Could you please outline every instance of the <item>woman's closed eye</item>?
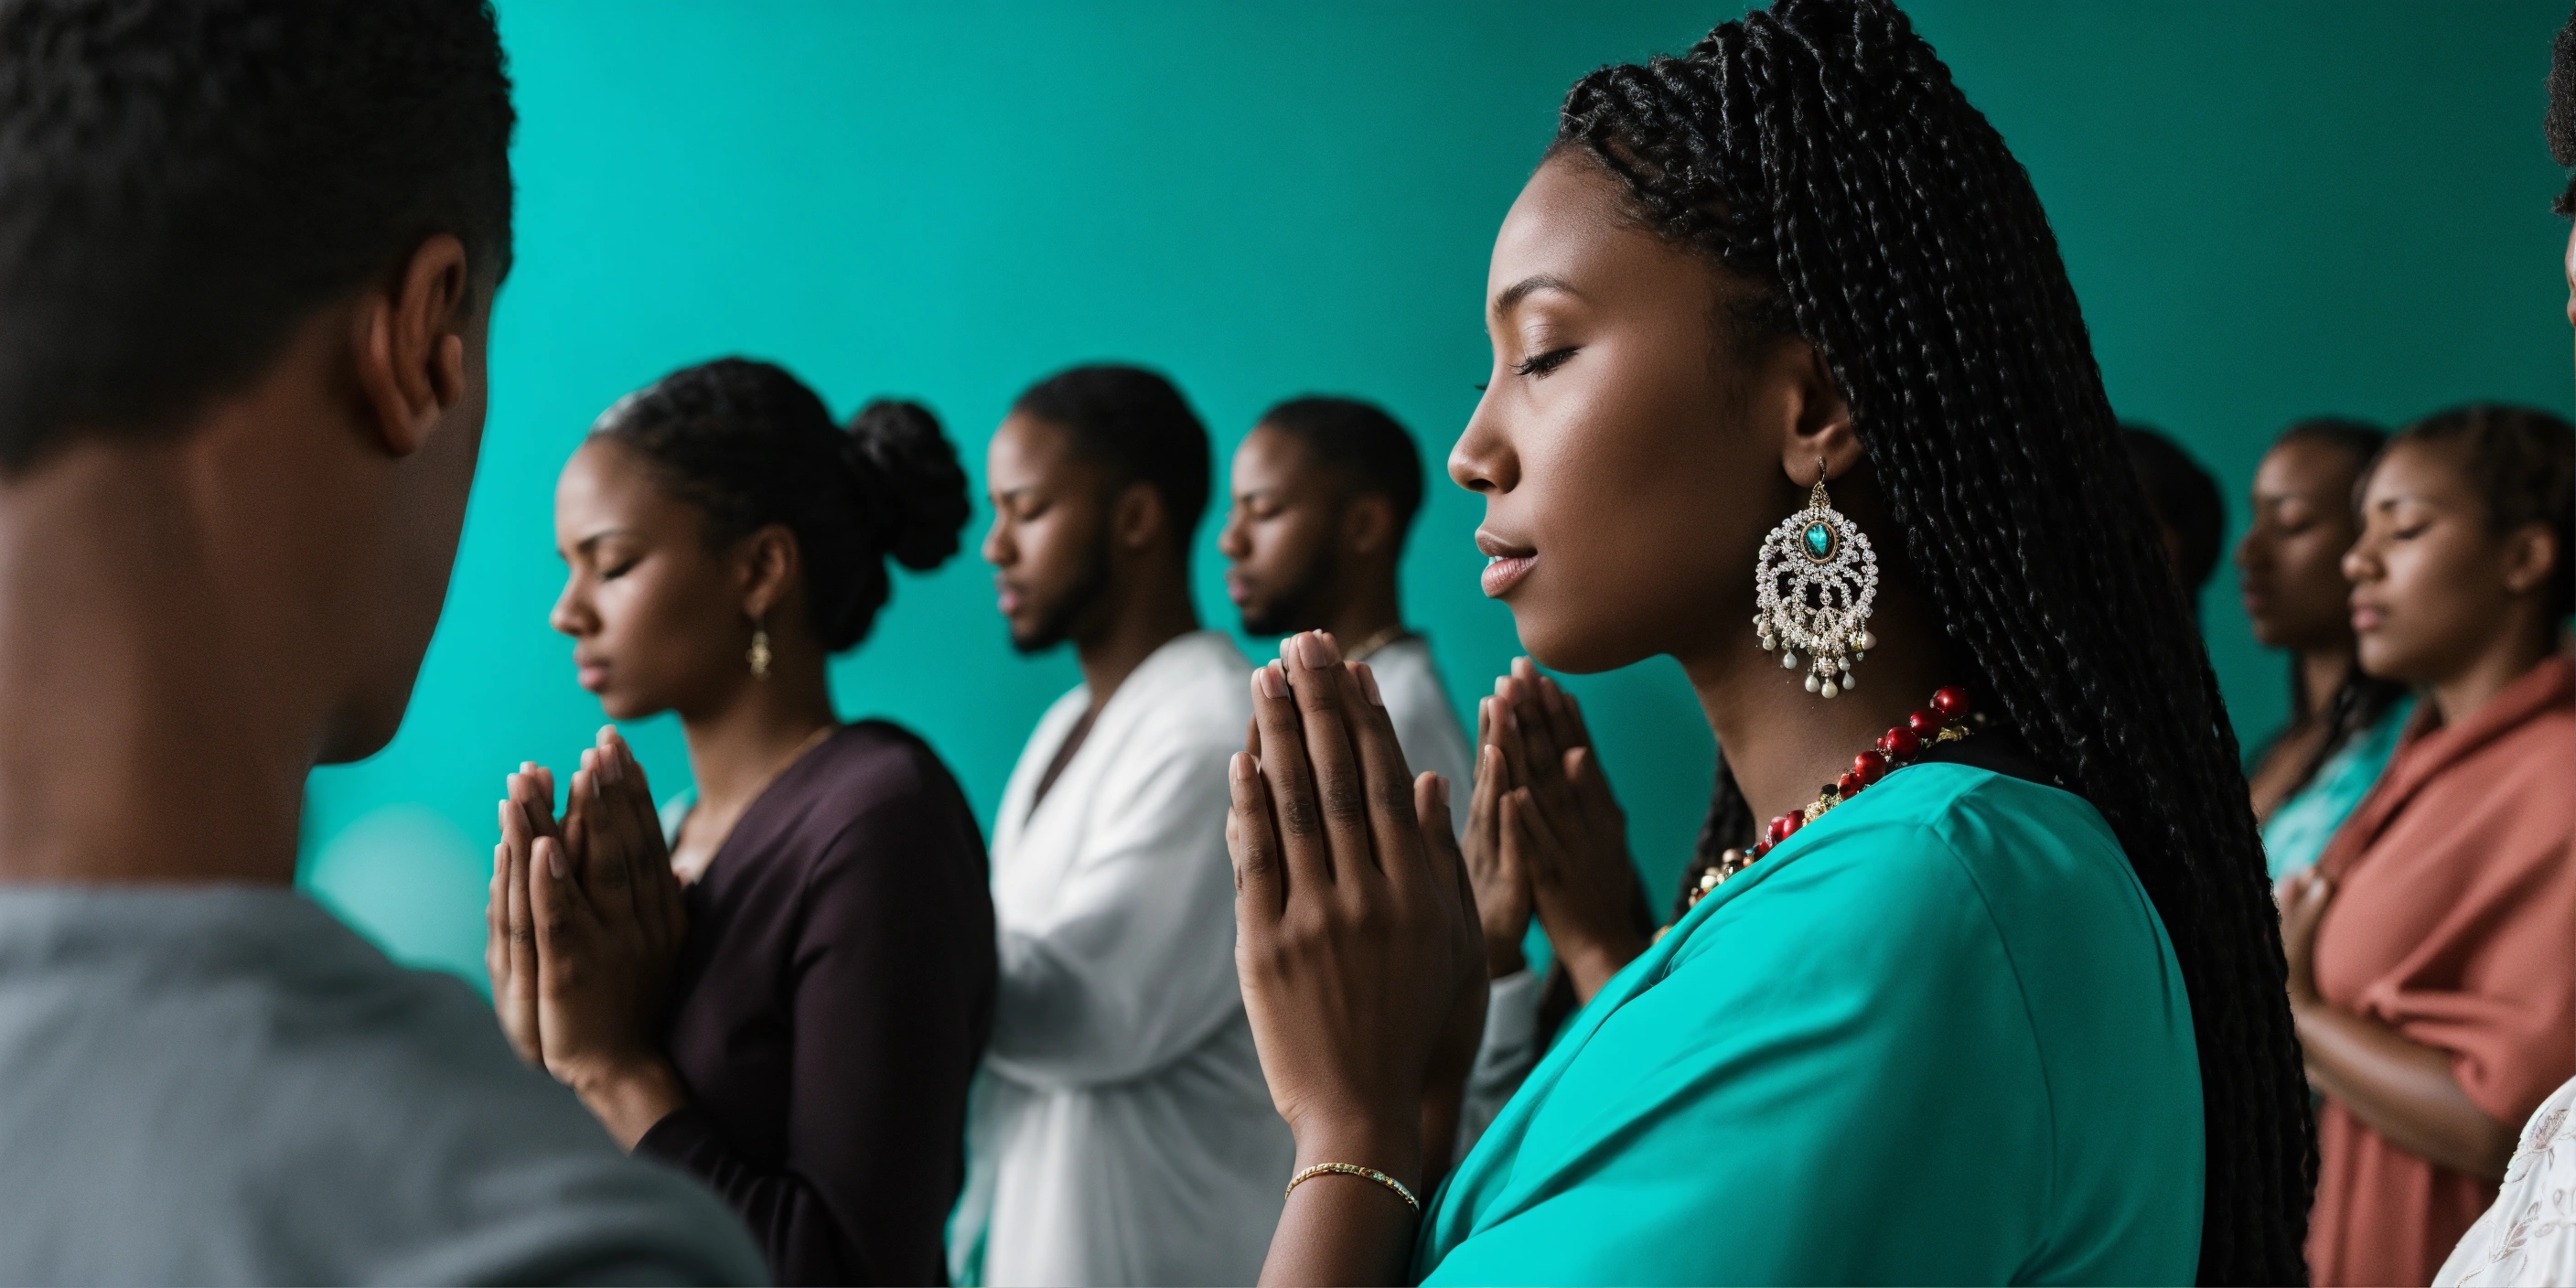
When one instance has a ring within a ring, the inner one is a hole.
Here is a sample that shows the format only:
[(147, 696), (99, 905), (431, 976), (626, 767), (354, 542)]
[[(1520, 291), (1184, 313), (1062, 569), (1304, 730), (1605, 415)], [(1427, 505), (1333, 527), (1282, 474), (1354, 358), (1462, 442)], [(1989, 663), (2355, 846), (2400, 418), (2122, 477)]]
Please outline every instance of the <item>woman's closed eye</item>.
[(1569, 346), (1541, 353), (1528, 358), (1514, 366), (1515, 373), (1526, 378), (1543, 377), (1561, 366), (1577, 353), (1577, 348)]

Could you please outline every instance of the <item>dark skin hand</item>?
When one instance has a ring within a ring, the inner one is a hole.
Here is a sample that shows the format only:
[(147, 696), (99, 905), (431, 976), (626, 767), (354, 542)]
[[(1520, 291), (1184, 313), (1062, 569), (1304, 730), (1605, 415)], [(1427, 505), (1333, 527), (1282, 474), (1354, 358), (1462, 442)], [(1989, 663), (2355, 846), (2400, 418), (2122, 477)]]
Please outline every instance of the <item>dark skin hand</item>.
[(1524, 658), (1514, 661), (1514, 674), (1499, 681), (1497, 746), (1516, 786), (1500, 797), (1499, 837), (1506, 867), (1527, 872), (1537, 916), (1571, 977), (1578, 1002), (1588, 1002), (1611, 977), (1643, 952), (1649, 943), (1633, 919), (1638, 897), (1636, 876), (1626, 842), (1625, 817), (1609, 787), (1575, 700)]
[(510, 777), (487, 917), (487, 964), (503, 1029), (522, 1056), (571, 1087), (623, 1148), (631, 1149), (647, 1130), (687, 1101), (656, 1040), (685, 926), (680, 883), (673, 871), (642, 769), (614, 729), (604, 729), (572, 779), (566, 815), (559, 821), (551, 817), (551, 775), (533, 765)]
[[(1473, 894), (1449, 828), (1445, 785), (1435, 774), (1411, 778), (1366, 664), (1343, 664), (1330, 637), (1310, 632), (1282, 642), (1289, 663), (1267, 664), (1253, 676), (1257, 753), (1234, 759), (1227, 835), (1239, 886), (1237, 959), (1247, 1008), (1275, 1104), (1297, 1140), (1297, 1168), (1336, 1161), (1377, 1169), (1421, 1194), (1425, 1175), (1420, 1109), (1434, 1080), (1464, 1077), (1458, 1038), (1470, 1054), (1481, 1025), (1486, 965)], [(1262, 1273), (1262, 1283), (1390, 1283), (1402, 1280), (1419, 1213), (1390, 1188), (1365, 1178), (1327, 1173), (1298, 1186), (1289, 1197)]]
[(2334, 894), (2331, 880), (2311, 868), (2284, 879), (2276, 889), (2289, 972), (2289, 995), (2310, 1083), (2401, 1148), (2440, 1165), (2490, 1183), (2501, 1181), (2515, 1145), (2517, 1129), (2493, 1118), (2468, 1098), (2454, 1075), (2450, 1052), (2412, 1041), (2392, 1027), (2326, 1003), (2317, 993), (2313, 972), (2316, 928)]

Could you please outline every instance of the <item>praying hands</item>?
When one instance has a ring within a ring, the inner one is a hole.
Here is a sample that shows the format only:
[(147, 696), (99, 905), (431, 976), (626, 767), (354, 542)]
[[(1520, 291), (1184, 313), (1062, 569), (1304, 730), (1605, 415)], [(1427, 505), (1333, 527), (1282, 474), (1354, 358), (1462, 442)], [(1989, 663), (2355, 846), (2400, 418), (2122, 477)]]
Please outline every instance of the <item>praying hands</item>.
[(685, 1102), (678, 1079), (656, 1042), (685, 922), (679, 882), (673, 873), (642, 768), (614, 729), (603, 729), (572, 778), (563, 818), (554, 818), (552, 771), (529, 763), (509, 777), (487, 911), (486, 963), (501, 1027), (521, 1057), (574, 1089), (623, 1147), (630, 1148), (655, 1123)]

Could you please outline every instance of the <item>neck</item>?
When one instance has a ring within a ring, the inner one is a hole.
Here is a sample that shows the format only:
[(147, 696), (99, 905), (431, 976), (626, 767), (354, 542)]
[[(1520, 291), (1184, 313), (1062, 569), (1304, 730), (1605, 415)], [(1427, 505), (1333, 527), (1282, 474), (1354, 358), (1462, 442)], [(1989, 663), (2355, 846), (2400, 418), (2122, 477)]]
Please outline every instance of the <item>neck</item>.
[(1090, 709), (1096, 713), (1144, 660), (1169, 641), (1199, 629), (1200, 624), (1190, 599), (1185, 569), (1168, 575), (1139, 577), (1132, 592), (1106, 607), (1097, 628), (1075, 639), (1077, 658), (1090, 694)]
[(1350, 579), (1356, 588), (1335, 611), (1328, 613), (1322, 627), (1333, 635), (1347, 655), (1380, 638), (1401, 631), (1402, 615), (1396, 581), (1391, 567), (1366, 576)]
[(2353, 647), (2348, 643), (2330, 649), (2301, 651), (2297, 661), (2305, 689), (2305, 708), (2293, 713), (2293, 725), (2303, 725), (2323, 717), (2329, 709), (2333, 696), (2349, 679), (2355, 667)]
[(331, 710), (319, 605), (282, 598), (270, 583), (297, 561), (273, 539), (290, 519), (222, 511), (217, 469), (194, 457), (206, 448), (209, 431), (153, 447), (79, 445), (0, 489), (0, 882), (247, 882), (284, 885), (293, 881), (302, 791)]
[(744, 678), (723, 703), (704, 713), (683, 713), (682, 722), (700, 807), (716, 818), (736, 818), (818, 732), (837, 725), (822, 656), (812, 648), (798, 649), (783, 640), (767, 679)]
[(2511, 612), (2504, 615), (2483, 647), (2447, 676), (2432, 681), (2425, 687), (2445, 726), (2465, 722), (2503, 690), (2527, 674), (2552, 651), (2529, 613)]
[[(1927, 701), (1935, 689), (1958, 678), (1940, 675), (1940, 640), (1927, 615), (1891, 582), (1882, 585), (1880, 604), (1868, 627), (1881, 644), (1857, 667), (1863, 686), (1829, 701), (1804, 691), (1805, 667), (1783, 669), (1777, 652), (1763, 652), (1750, 625), (1720, 629), (1706, 652), (1681, 659), (1724, 757), (1759, 825), (1815, 800), (1820, 788), (1851, 768), (1853, 757)], [(1992, 702), (1991, 695), (1973, 694), (1975, 701)]]

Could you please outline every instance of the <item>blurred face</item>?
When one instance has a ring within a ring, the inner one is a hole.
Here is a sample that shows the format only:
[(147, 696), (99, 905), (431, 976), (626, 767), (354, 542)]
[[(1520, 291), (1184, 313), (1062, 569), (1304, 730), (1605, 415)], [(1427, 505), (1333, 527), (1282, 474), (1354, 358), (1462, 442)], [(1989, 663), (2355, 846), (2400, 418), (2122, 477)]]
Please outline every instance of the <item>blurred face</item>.
[(2352, 488), (2360, 463), (2338, 448), (2312, 440), (2292, 439), (2270, 449), (2258, 468), (2252, 491), (2252, 524), (2235, 551), (2243, 604), (2257, 639), (2267, 647), (2320, 652), (2347, 647), (2352, 642), (2348, 590), (2341, 561), (2357, 536), (2352, 514)]
[(1109, 577), (1110, 529), (1105, 481), (1097, 468), (1075, 456), (1070, 435), (1054, 424), (1015, 412), (1000, 425), (989, 447), (987, 481), (995, 518), (982, 547), (983, 558), (995, 567), (996, 604), (1007, 624), (1014, 647), (1025, 653), (1046, 650), (1082, 632), (1090, 617), (1099, 611)]
[(1270, 635), (1323, 627), (1328, 614), (1325, 599), (1335, 579), (1343, 497), (1340, 485), (1328, 472), (1315, 468), (1306, 445), (1295, 436), (1258, 426), (1233, 456), (1230, 509), (1218, 543), (1229, 564), (1225, 579), (1228, 594), (1243, 615), (1243, 628), (1247, 634)]
[(1715, 334), (1719, 274), (1699, 256), (1636, 227), (1622, 214), (1617, 182), (1580, 157), (1560, 157), (1543, 164), (1518, 199), (1499, 233), (1490, 268), (1487, 322), (1495, 360), (1485, 393), (1449, 461), (1452, 479), (1486, 498), (1486, 514), (1475, 540), (1489, 559), (1482, 588), (1511, 607), (1523, 646), (1542, 664), (1574, 673), (1611, 669), (1653, 655), (1701, 648), (1728, 624), (1749, 642), (1754, 558), (1764, 533), (1804, 496), (1783, 473), (1780, 438), (1760, 370), (1778, 354), (1744, 355)]
[(568, 566), (567, 581), (549, 619), (554, 628), (573, 638), (578, 683), (599, 698), (608, 717), (624, 721), (672, 709), (701, 710), (749, 678), (746, 656), (752, 625), (742, 608), (742, 586), (728, 562), (707, 548), (700, 510), (666, 493), (641, 457), (612, 441), (593, 439), (578, 450), (559, 478), (555, 510), (557, 550)]
[(2371, 675), (2417, 684), (2441, 683), (2481, 654), (2503, 622), (2518, 619), (2507, 542), (2491, 531), (2483, 504), (2471, 490), (2449, 447), (2404, 441), (2391, 448), (2372, 473), (2362, 497), (2363, 531), (2342, 565), (2352, 584), (2350, 622), (2357, 638), (2359, 664)]

